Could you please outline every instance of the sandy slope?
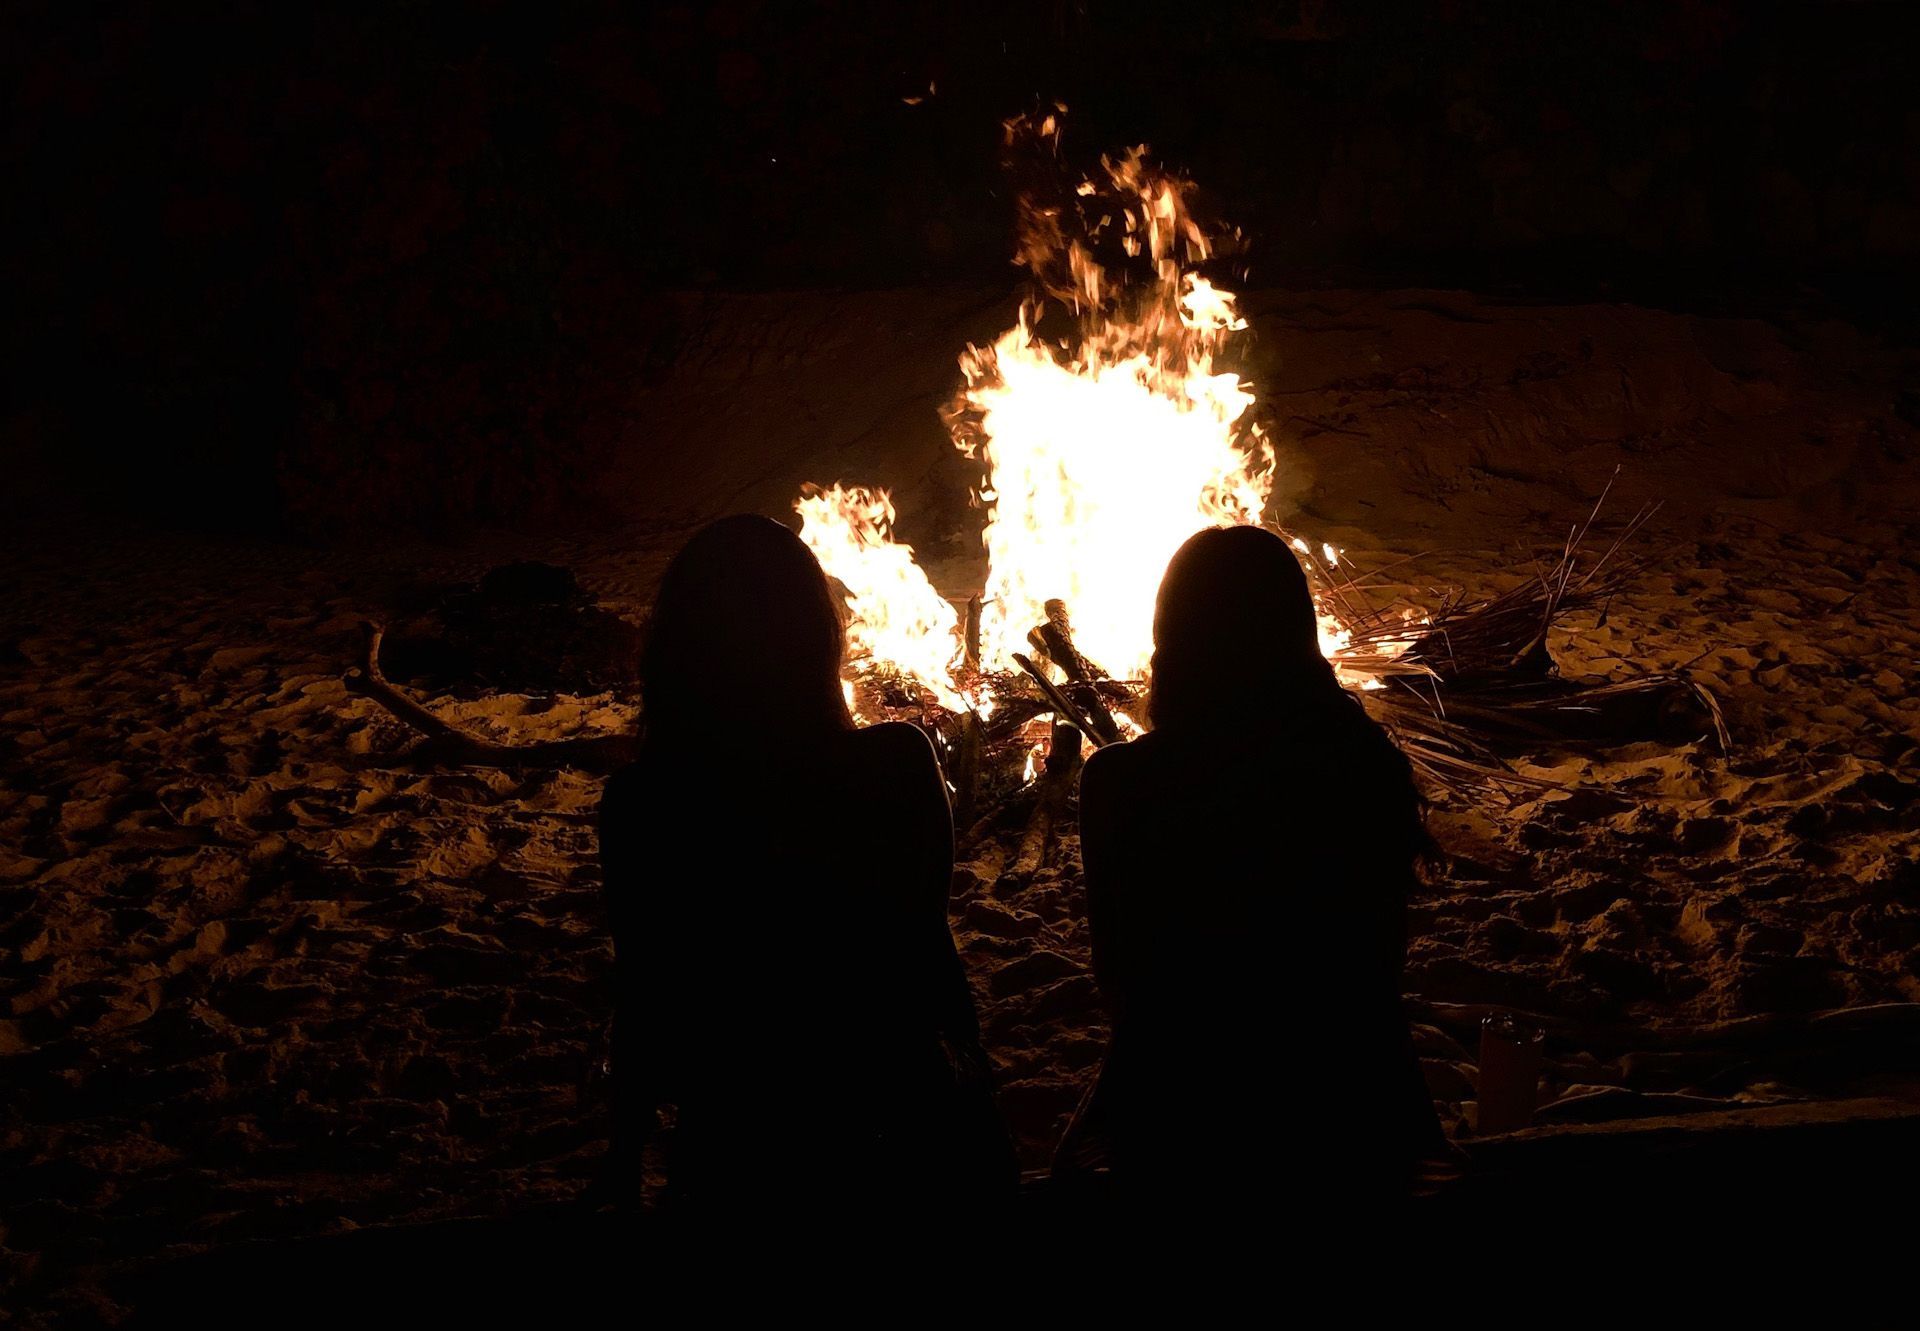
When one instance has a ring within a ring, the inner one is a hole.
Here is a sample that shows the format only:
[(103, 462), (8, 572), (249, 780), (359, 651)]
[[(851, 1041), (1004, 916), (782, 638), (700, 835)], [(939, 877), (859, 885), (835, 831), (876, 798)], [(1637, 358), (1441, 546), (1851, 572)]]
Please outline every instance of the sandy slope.
[[(777, 510), (799, 479), (888, 482), (950, 591), (975, 578), (963, 484), (933, 420), (959, 341), (991, 333), (1004, 307), (973, 293), (835, 298), (833, 322), (806, 296), (687, 303), (685, 355), (635, 402), (636, 438), (676, 440), (668, 464), (639, 450), (618, 485), (633, 495), (630, 527), (589, 539), (496, 538), (443, 547), (309, 551), (116, 531), (21, 528), (5, 556), (16, 591), (0, 617), (0, 1175), (0, 1264), (25, 1297), (93, 1298), (71, 1272), (176, 1246), (514, 1208), (575, 1193), (596, 1167), (605, 1121), (590, 1075), (610, 979), (591, 829), (598, 786), (580, 774), (420, 771), (405, 761), (406, 733), (339, 683), (357, 621), (516, 556), (569, 562), (596, 596), (637, 616), (665, 559), (701, 514), (729, 506)], [(1257, 299), (1253, 372), (1288, 458), (1290, 521), (1369, 565), (1425, 551), (1407, 595), (1497, 588), (1531, 539), (1555, 540), (1620, 465), (1620, 510), (1656, 494), (1670, 503), (1647, 539), (1660, 559), (1605, 622), (1554, 645), (1570, 674), (1688, 666), (1724, 700), (1736, 751), (1632, 745), (1597, 756), (1535, 755), (1525, 768), (1578, 789), (1501, 807), (1442, 806), (1433, 824), (1455, 867), (1414, 905), (1410, 974), (1433, 1091), (1458, 1127), (1473, 1086), (1472, 1003), (1516, 1005), (1552, 1019), (1549, 1117), (1868, 1090), (1920, 1097), (1920, 1078), (1871, 1052), (1810, 1061), (1794, 1013), (1920, 1000), (1920, 708), (1910, 684), (1920, 650), (1911, 429), (1892, 412), (1902, 365), (1845, 327), (1694, 318), (1629, 308), (1502, 306), (1447, 292), (1274, 294)], [(952, 906), (1003, 1082), (1003, 1105), (1036, 1165), (1100, 1052), (1072, 837), (1032, 880), (1008, 875), (1016, 828), (966, 847)], [(613, 697), (440, 698), (449, 712), (504, 735), (541, 738), (622, 725), (632, 713)]]

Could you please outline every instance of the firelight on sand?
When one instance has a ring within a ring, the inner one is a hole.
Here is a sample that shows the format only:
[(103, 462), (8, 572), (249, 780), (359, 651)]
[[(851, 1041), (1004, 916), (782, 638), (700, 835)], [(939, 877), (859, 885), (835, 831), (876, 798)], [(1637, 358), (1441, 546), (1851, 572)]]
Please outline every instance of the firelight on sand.
[[(1079, 184), (1072, 207), (1022, 196), (1020, 257), (1044, 293), (1023, 304), (1015, 326), (985, 348), (969, 346), (959, 358), (965, 384), (945, 414), (957, 448), (984, 467), (975, 500), (986, 512), (987, 572), (980, 621), (980, 667), (1011, 671), (1048, 599), (1062, 598), (1072, 611), (1076, 643), (1087, 656), (1121, 677), (1142, 678), (1149, 668), (1154, 599), (1167, 563), (1183, 541), (1202, 527), (1262, 523), (1277, 466), (1271, 443), (1247, 416), (1256, 399), (1250, 385), (1215, 361), (1245, 324), (1233, 296), (1193, 270), (1215, 249), (1188, 209), (1189, 182), (1148, 164), (1145, 146), (1102, 160), (1099, 177)], [(807, 486), (798, 502), (803, 539), (848, 593), (851, 670), (889, 667), (925, 688), (952, 711), (975, 702), (963, 679), (960, 617), (892, 533), (894, 509), (885, 490)], [(1350, 686), (1376, 683), (1339, 656), (1350, 635), (1323, 604), (1320, 645)], [(1009, 146), (1031, 144), (1058, 159), (1059, 118), (1008, 122)], [(1049, 339), (1038, 330), (1050, 296), (1077, 315), (1077, 337)]]

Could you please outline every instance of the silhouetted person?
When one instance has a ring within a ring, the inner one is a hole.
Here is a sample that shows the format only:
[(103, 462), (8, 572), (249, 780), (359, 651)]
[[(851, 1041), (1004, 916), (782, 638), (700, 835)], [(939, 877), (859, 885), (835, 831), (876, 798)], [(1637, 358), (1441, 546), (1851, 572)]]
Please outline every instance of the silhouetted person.
[(1406, 899), (1425, 840), (1420, 801), (1406, 760), (1339, 684), (1318, 646), (1315, 613), (1304, 572), (1284, 542), (1269, 531), (1245, 527), (1204, 531), (1187, 541), (1171, 561), (1156, 603), (1149, 734), (1092, 756), (1081, 780), (1081, 830), (1096, 977), (1114, 1026), (1101, 1077), (1062, 1145), (1055, 1175), (1065, 1181), (1103, 1160), (1121, 1197), (1200, 1200), (1243, 1192), (1279, 1204), (1380, 1198), (1405, 1188), (1416, 1160), (1442, 1141), (1400, 1010)]
[(908, 724), (854, 728), (840, 684), (843, 633), (837, 602), (817, 561), (792, 532), (768, 519), (741, 515), (701, 530), (670, 565), (656, 599), (643, 662), (644, 728), (639, 759), (609, 780), (601, 811), (601, 845), (619, 983), (615, 1029), (616, 1163), (623, 1188), (637, 1184), (639, 1150), (664, 1103), (677, 1108), (668, 1161), (668, 1204), (684, 1213), (747, 1223), (775, 1213), (847, 1212), (879, 1220), (904, 1210), (943, 1211), (1012, 1183), (1012, 1154), (991, 1105), (972, 998), (947, 925), (953, 830), (946, 792), (929, 740)]

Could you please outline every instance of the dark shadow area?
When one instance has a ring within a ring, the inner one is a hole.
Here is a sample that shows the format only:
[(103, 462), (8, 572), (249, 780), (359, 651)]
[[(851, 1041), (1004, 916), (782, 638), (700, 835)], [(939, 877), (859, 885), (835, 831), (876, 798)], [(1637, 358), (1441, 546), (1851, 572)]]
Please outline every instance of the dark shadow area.
[(124, 1), (11, 6), (4, 31), (12, 127), (3, 158), (17, 228), (6, 252), (8, 359), (18, 388), (3, 435), (28, 498), (116, 506), (161, 521), (325, 536), (393, 522), (437, 530), (477, 522), (593, 522), (606, 515), (593, 486), (613, 456), (674, 449), (645, 420), (647, 385), (701, 336), (661, 293), (686, 288), (863, 287), (1008, 281), (1010, 210), (997, 129), (1003, 117), (1057, 97), (1073, 107), (1070, 145), (1088, 156), (1143, 140), (1202, 182), (1211, 208), (1252, 238), (1247, 285), (1462, 285), (1524, 298), (1607, 299), (1749, 311), (1810, 304), (1909, 333), (1920, 218), (1913, 165), (1920, 129), (1905, 69), (1916, 17), (1901, 3), (1537, 5), (1501, 0), (1444, 5), (1240, 2), (1191, 8), (1068, 3), (917, 6), (850, 4), (281, 6), (230, 0), (191, 9)]
[[(1407, 910), (1423, 848), (1422, 802), (1406, 759), (1339, 683), (1317, 645), (1314, 603), (1301, 565), (1280, 536), (1252, 527), (1201, 531), (1175, 553), (1156, 600), (1150, 735), (1098, 751), (1081, 781), (1081, 835), (1094, 972), (1115, 1029), (1098, 1077), (1056, 1160), (1056, 1178), (1069, 1181), (1099, 1163), (1156, 1215), (1284, 1188), (1304, 1209), (1341, 1211), (1403, 1200), (1421, 1159), (1445, 1148), (1401, 1010)], [(1302, 1045), (1320, 1095), (1299, 1097), (1262, 1047), (1285, 1029)], [(1258, 829), (1258, 849), (1198, 867), (1220, 829)], [(1311, 1156), (1291, 1157), (1266, 1142), (1319, 1137)]]
[[(1574, 1326), (1615, 1317), (1617, 1302), (1640, 1303), (1656, 1325), (1697, 1308), (1723, 1316), (1740, 1309), (1778, 1318), (1789, 1308), (1840, 1318), (1895, 1316), (1902, 1307), (1896, 1225), (1868, 1238), (1848, 1219), (1888, 1218), (1883, 1207), (1914, 1185), (1920, 1120), (1884, 1105), (1841, 1102), (1824, 1111), (1749, 1111), (1706, 1125), (1684, 1120), (1656, 1120), (1620, 1130), (1498, 1139), (1476, 1146), (1474, 1184), (1379, 1214), (1369, 1230), (1367, 1253), (1391, 1261), (1394, 1275), (1368, 1294), (1368, 1305), (1431, 1314), (1442, 1282), (1456, 1298), (1483, 1287), (1487, 1296), (1565, 1303), (1572, 1285), (1607, 1282), (1606, 1313), (1569, 1306), (1561, 1316)], [(155, 1265), (107, 1284), (134, 1329), (255, 1327), (268, 1307), (277, 1326), (314, 1327), (421, 1317), (476, 1327), (596, 1319), (699, 1288), (714, 1250), (690, 1267), (688, 1242), (657, 1224), (563, 1206), (513, 1217), (364, 1231), (326, 1238), (243, 1246)], [(1312, 1234), (1291, 1223), (1279, 1232), (1254, 1217), (1275, 1199), (1260, 1196), (1154, 1228), (1122, 1227), (1106, 1198), (1035, 1182), (988, 1223), (995, 1245), (1016, 1255), (971, 1286), (976, 1297), (1017, 1306), (1074, 1292), (1056, 1265), (1017, 1261), (1024, 1252), (1094, 1264), (1123, 1255), (1150, 1263), (1200, 1262), (1254, 1244), (1264, 1253), (1262, 1275), (1283, 1275), (1298, 1295), (1351, 1288), (1354, 1251), (1350, 1232)], [(925, 1233), (862, 1233), (863, 1252), (888, 1254), (895, 1273), (933, 1273), (942, 1261), (929, 1241), (979, 1242)], [(793, 1262), (832, 1258), (843, 1247), (821, 1233), (782, 1234), (778, 1248)], [(1763, 1277), (1748, 1265), (1756, 1245), (1795, 1256)], [(1110, 1295), (1088, 1288), (1077, 1296), (1098, 1303)], [(1843, 1268), (1827, 1264), (1843, 1241)]]
[[(1154, 1224), (1279, 1249), (1301, 1228), (1394, 1271), (1327, 1216), (1387, 1153), (1413, 1164), (1408, 1247), (1481, 1246), (1439, 1281), (1404, 1285), (1417, 1322), (1642, 1314), (1629, 1281), (1752, 1227), (1797, 1243), (1898, 1222), (1920, 1158), (1920, 470), (1920, 6), (1895, 0), (1433, 0), (620, 2), (21, 0), (0, 14), (6, 397), (0, 411), (0, 1307), (28, 1327), (564, 1323), (652, 1314), (704, 1234), (672, 1171), (837, 1279), (880, 1285), (896, 1255), (946, 1263), (939, 1290), (1085, 1289), (1134, 1241), (1102, 1139), (1069, 1185), (1045, 1170), (1105, 1067), (1153, 1167), (1202, 1180)], [(1030, 254), (1065, 269), (1035, 327), (1063, 332), (1124, 286), (1073, 262), (1069, 233), (1155, 267), (1107, 201), (1196, 221), (1161, 268), (1148, 351), (1220, 342), (1132, 407), (1079, 408), (1095, 356), (1032, 397), (1040, 428), (986, 429), (989, 392), (957, 392), (1017, 315), (1016, 194), (1002, 123), (1070, 106), (1053, 182), (1082, 214)], [(1113, 610), (1076, 562), (1141, 593), (1226, 494), (1168, 461), (1198, 384), (1252, 395), (1192, 456), (1270, 439), (1275, 473), (1243, 515), (1298, 536), (1324, 611), (1214, 583), (1187, 594), (1187, 721), (1177, 661), (1115, 660), (1095, 644)], [(758, 515), (744, 520), (811, 572), (755, 580), (755, 549), (731, 545), (657, 618), (664, 569), (719, 512), (795, 517), (795, 497), (838, 483), (889, 492), (806, 540)], [(1342, 690), (1385, 681), (1469, 738), (1484, 786), (1413, 777)], [(903, 651), (830, 622), (866, 572), (924, 618), (909, 646), (956, 644), (926, 689)], [(1068, 470), (1063, 443), (1116, 467), (991, 559), (982, 528)], [(1144, 142), (1194, 190), (1076, 189), (1097, 155)], [(993, 663), (996, 568), (1051, 603), (1009, 629), (1040, 661)], [(1557, 1303), (1504, 1298), (1513, 1227), (1549, 1248)], [(1714, 1309), (1767, 1302), (1774, 1273), (1745, 1251)], [(1587, 531), (1622, 560), (1592, 582), (1572, 550)], [(1633, 1268), (1584, 1258), (1588, 1234), (1638, 1245)], [(1183, 264), (1240, 300), (1204, 311)], [(609, 1059), (638, 1023), (658, 1061)], [(1418, 796), (1440, 861), (1419, 875)], [(1037, 467), (983, 454), (1032, 435)], [(750, 1266), (717, 1281), (792, 1297)]]
[[(843, 630), (835, 595), (809, 549), (778, 523), (746, 514), (710, 524), (676, 556), (661, 582), (643, 664), (645, 724), (637, 760), (610, 778), (599, 812), (601, 855), (616, 959), (614, 1181), (618, 1196), (639, 1201), (641, 1153), (664, 1103), (678, 1110), (668, 1139), (667, 1206), (697, 1222), (893, 1221), (913, 1227), (990, 1204), (1016, 1178), (1014, 1152), (994, 1106), (973, 996), (947, 923), (955, 834), (934, 746), (910, 724), (855, 727), (840, 688)], [(697, 880), (707, 861), (718, 861), (722, 891)], [(830, 844), (836, 832), (854, 832), (859, 846)]]

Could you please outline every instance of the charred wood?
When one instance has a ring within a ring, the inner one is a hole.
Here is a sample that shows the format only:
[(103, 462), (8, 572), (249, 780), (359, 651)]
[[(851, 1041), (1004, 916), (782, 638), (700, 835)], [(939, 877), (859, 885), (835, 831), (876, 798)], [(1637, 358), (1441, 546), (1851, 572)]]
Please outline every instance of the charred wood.
[(1086, 731), (1098, 746), (1117, 742), (1121, 737), (1099, 685), (1108, 682), (1105, 672), (1083, 655), (1073, 642), (1070, 621), (1064, 601), (1050, 598), (1045, 604), (1046, 622), (1033, 628), (1028, 635), (1029, 642), (1068, 678), (1063, 691), (1092, 729)]
[(1098, 748), (1118, 739), (1117, 727), (1112, 724), (1111, 716), (1101, 711), (1108, 727), (1103, 730), (1082, 708), (1047, 677), (1042, 669), (1031, 658), (1014, 652), (1013, 659), (1038, 687), (1056, 716), (1068, 723), (1085, 735)]
[(1014, 889), (1026, 886), (1050, 861), (1058, 842), (1057, 829), (1065, 818), (1082, 765), (1082, 732), (1072, 724), (1057, 720), (1053, 726), (1048, 756), (1036, 788), (1035, 802), (1022, 835), (1019, 850), (1001, 877), (1001, 882)]

